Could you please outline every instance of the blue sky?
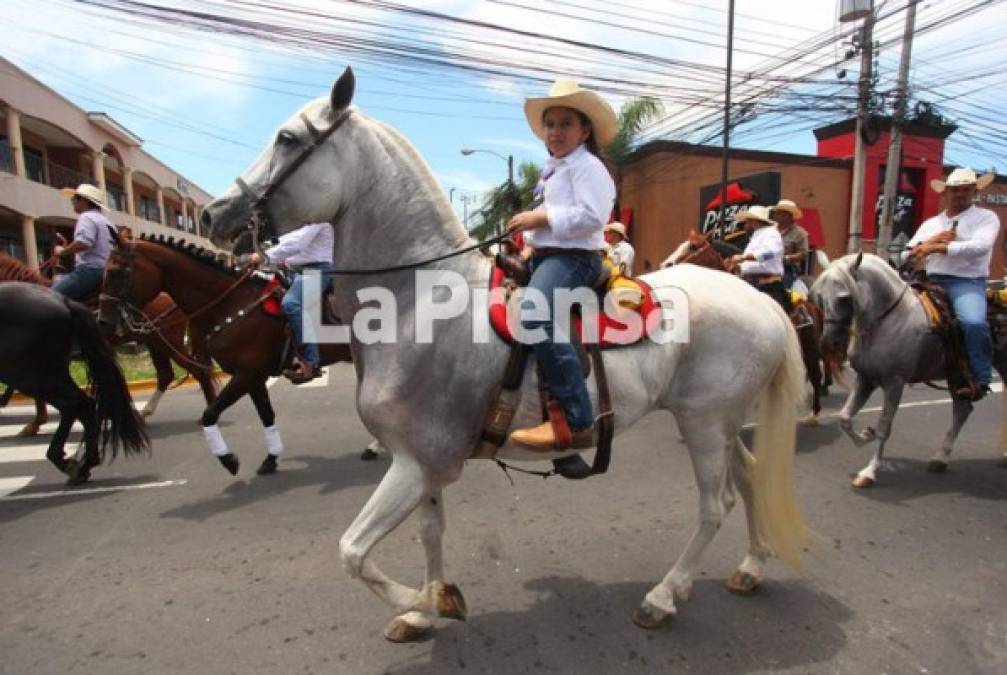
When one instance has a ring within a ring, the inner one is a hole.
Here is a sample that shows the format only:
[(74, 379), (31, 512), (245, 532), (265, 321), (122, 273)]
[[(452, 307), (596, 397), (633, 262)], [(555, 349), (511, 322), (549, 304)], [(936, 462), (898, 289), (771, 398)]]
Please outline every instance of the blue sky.
[[(506, 162), (488, 153), (461, 156), (461, 147), (479, 148), (541, 164), (546, 154), (523, 120), (522, 98), (545, 90), (502, 77), (489, 77), (445, 69), (422, 71), (401, 64), (365, 62), (338, 49), (294, 50), (255, 41), (173, 28), (130, 25), (65, 1), (3, 0), (0, 17), (9, 28), (0, 52), (86, 110), (103, 110), (145, 140), (144, 148), (212, 193), (219, 193), (250, 163), (278, 125), (305, 101), (325, 94), (346, 64), (357, 72), (357, 105), (365, 112), (398, 128), (415, 143), (447, 190), (452, 188), (459, 216), (467, 200), (471, 211), (483, 192), (506, 177)], [(654, 35), (658, 26), (722, 43), (725, 1), (691, 0), (687, 3), (663, 3), (651, 22), (637, 19), (627, 31), (602, 23), (550, 17), (506, 3), (454, 1), (412, 3), (446, 13), (582, 41), (719, 66), (723, 65), (724, 50)], [(747, 50), (774, 53), (813, 34), (836, 29), (836, 0), (773, 1), (738, 0), (735, 69), (741, 72), (762, 60)], [(918, 39), (913, 53), (921, 58), (914, 72), (934, 80), (951, 69), (959, 73), (963, 61), (946, 56), (944, 46), (1007, 23), (1003, 5), (982, 13), (982, 22), (950, 26)], [(789, 132), (787, 127), (773, 135), (738, 140), (748, 147), (814, 154), (814, 139), (809, 130)], [(972, 129), (972, 144), (948, 149), (951, 160), (989, 167), (997, 155), (980, 152), (982, 134)], [(387, 16), (337, 2), (297, 0), (296, 4), (329, 12), (387, 21)], [(621, 13), (621, 17), (646, 17), (643, 0), (595, 5)], [(988, 108), (1003, 110), (1004, 96), (993, 87), (967, 93)], [(576, 79), (594, 76), (596, 66), (567, 59), (559, 66)], [(898, 48), (882, 54), (882, 67), (891, 74), (897, 65)], [(923, 2), (920, 16), (935, 15), (937, 2)], [(389, 33), (412, 29), (409, 23), (388, 24)], [(984, 53), (971, 53), (979, 68), (989, 65)], [(705, 84), (713, 93), (723, 88), (715, 79)], [(176, 5), (200, 6), (187, 0), (174, 0)], [(774, 14), (766, 17), (764, 7), (772, 5)], [(505, 54), (487, 46), (487, 55)], [(571, 9), (581, 3), (555, 3)], [(675, 72), (667, 72), (668, 81), (675, 82)], [(524, 56), (533, 65), (536, 54)], [(543, 55), (538, 61), (556, 63)]]

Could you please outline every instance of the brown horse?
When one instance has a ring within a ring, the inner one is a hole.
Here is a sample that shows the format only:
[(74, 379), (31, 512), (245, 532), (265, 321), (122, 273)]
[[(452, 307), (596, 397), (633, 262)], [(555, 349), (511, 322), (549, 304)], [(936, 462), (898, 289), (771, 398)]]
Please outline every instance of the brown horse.
[[(268, 378), (281, 372), (291, 356), (286, 321), (278, 311), (277, 299), (264, 280), (250, 270), (238, 271), (219, 263), (211, 252), (168, 238), (120, 242), (110, 257), (106, 270), (99, 323), (117, 324), (137, 306), (141, 306), (163, 291), (174, 297), (195, 327), (206, 336), (202, 346), (231, 378), (218, 397), (202, 414), (201, 422), (209, 449), (233, 476), (239, 470), (239, 460), (227, 447), (217, 425), (220, 414), (246, 394), (251, 397), (264, 429), (267, 454), (257, 472), (262, 475), (274, 472), (282, 446), (266, 384)], [(342, 344), (320, 344), (320, 353), (322, 365), (351, 360), (349, 346)]]
[[(162, 317), (158, 331), (143, 333), (127, 331), (115, 336), (106, 335), (115, 345), (138, 340), (146, 346), (157, 375), (157, 387), (152, 397), (141, 412), (142, 417), (149, 417), (154, 413), (162, 395), (174, 381), (173, 360), (197, 380), (208, 404), (217, 396), (212, 364), (207, 355), (196, 351), (192, 352), (185, 346), (186, 328), (186, 318), (167, 294), (160, 294), (144, 306), (143, 313), (147, 318)], [(29, 267), (16, 258), (0, 252), (0, 282), (11, 281), (21, 281), (51, 287), (52, 280)], [(34, 435), (47, 420), (47, 408), (44, 402), (36, 400), (36, 416), (19, 433), (20, 437)]]
[[(817, 424), (817, 417), (821, 409), (821, 397), (826, 393), (829, 381), (838, 370), (838, 362), (833, 356), (823, 354), (820, 341), (823, 329), (823, 315), (820, 308), (809, 299), (804, 298), (795, 302), (791, 314), (800, 343), (808, 380), (812, 386), (812, 413), (805, 421), (810, 424)], [(727, 272), (731, 271), (728, 261), (729, 254), (727, 250), (718, 250), (718, 246), (732, 248), (729, 244), (711, 241), (709, 237), (691, 229), (686, 241), (662, 263), (662, 267), (678, 264), (689, 263)]]

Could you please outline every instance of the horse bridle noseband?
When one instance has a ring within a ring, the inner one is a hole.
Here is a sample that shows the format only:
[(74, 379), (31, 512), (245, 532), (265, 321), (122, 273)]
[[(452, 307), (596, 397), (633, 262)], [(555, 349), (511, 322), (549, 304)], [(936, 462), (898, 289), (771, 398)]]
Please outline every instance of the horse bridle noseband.
[(348, 109), (344, 109), (330, 127), (320, 131), (303, 112), (299, 115), (312, 139), (308, 145), (304, 146), (294, 160), (282, 168), (266, 185), (261, 194), (256, 194), (241, 177), (236, 178), (235, 182), (241, 191), (252, 203), (252, 218), (248, 226), (251, 233), (253, 250), (260, 253), (260, 234), (265, 234), (268, 240), (276, 235), (276, 226), (269, 217), (267, 209), (269, 199), (332, 134), (346, 122), (352, 112)]

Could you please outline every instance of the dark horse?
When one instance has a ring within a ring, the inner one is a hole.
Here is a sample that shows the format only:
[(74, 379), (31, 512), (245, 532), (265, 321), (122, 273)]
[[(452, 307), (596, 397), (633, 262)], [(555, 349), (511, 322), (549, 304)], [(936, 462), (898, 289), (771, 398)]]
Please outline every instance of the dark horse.
[[(838, 372), (838, 360), (832, 355), (823, 353), (820, 341), (823, 330), (823, 315), (819, 307), (808, 298), (795, 302), (791, 316), (800, 342), (807, 377), (812, 387), (812, 414), (804, 422), (817, 425), (817, 417), (821, 409), (821, 397), (826, 394), (832, 375)], [(712, 240), (693, 229), (684, 243), (663, 262), (661, 266), (688, 263), (728, 272), (727, 257), (742, 251), (726, 243)], [(827, 367), (823, 370), (823, 361)]]
[[(99, 332), (93, 315), (88, 308), (38, 285), (22, 282), (0, 283), (0, 380), (36, 399), (53, 405), (60, 412), (60, 422), (47, 451), (47, 458), (60, 470), (69, 476), (68, 484), (84, 483), (89, 477), (91, 469), (103, 461), (109, 444), (114, 459), (120, 447), (129, 455), (149, 450), (149, 443), (140, 417), (136, 412), (124, 377), (115, 360), (114, 352)], [(83, 354), (94, 389), (94, 398), (89, 397), (72, 380), (69, 371), (71, 346), (76, 340)], [(85, 454), (82, 462), (64, 456), (63, 448), (73, 423), (77, 418), (83, 423)]]
[[(208, 404), (216, 397), (216, 384), (214, 380), (212, 363), (207, 356), (196, 350), (192, 352), (185, 346), (186, 318), (167, 294), (160, 294), (144, 306), (143, 313), (148, 320), (139, 323), (157, 328), (138, 333), (127, 330), (120, 335), (105, 337), (118, 344), (130, 341), (140, 341), (146, 346), (157, 375), (157, 387), (153, 395), (141, 412), (142, 416), (147, 417), (153, 414), (161, 397), (174, 381), (173, 360), (194, 377), (200, 386)], [(19, 281), (47, 286), (51, 285), (52, 281), (12, 256), (0, 253), (0, 283), (7, 281)], [(36, 400), (36, 417), (22, 429), (19, 435), (34, 435), (47, 420), (46, 403)], [(15, 388), (9, 386), (7, 391), (0, 399), (0, 408), (6, 401)]]
[[(237, 474), (239, 459), (229, 451), (216, 423), (223, 411), (247, 394), (251, 397), (264, 429), (267, 455), (257, 471), (260, 475), (274, 472), (282, 446), (266, 384), (269, 377), (280, 373), (289, 357), (288, 332), (273, 291), (252, 270), (236, 271), (219, 263), (211, 252), (170, 239), (121, 242), (113, 252), (106, 267), (105, 282), (99, 321), (113, 326), (161, 292), (166, 292), (176, 300), (193, 325), (205, 336), (203, 347), (231, 378), (214, 402), (208, 405), (201, 418), (204, 434), (210, 450), (230, 473)], [(349, 345), (321, 344), (320, 353), (322, 365), (350, 360)]]

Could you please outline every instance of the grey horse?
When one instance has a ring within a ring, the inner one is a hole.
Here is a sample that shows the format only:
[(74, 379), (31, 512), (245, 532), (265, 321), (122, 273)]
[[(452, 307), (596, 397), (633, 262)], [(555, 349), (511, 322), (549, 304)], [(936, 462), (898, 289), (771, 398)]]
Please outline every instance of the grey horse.
[[(872, 460), (852, 479), (855, 487), (870, 487), (876, 482), (878, 470), (882, 468), (884, 451), (905, 385), (913, 383), (934, 382), (946, 379), (946, 358), (940, 338), (932, 329), (921, 301), (890, 265), (878, 256), (860, 253), (848, 255), (832, 263), (818, 278), (811, 289), (811, 296), (822, 309), (825, 317), (823, 346), (839, 352), (853, 336), (848, 360), (858, 377), (838, 418), (840, 426), (858, 447), (876, 440), (877, 444)], [(957, 436), (973, 410), (973, 403), (967, 399), (952, 398), (953, 416), (952, 425), (928, 466), (932, 472), (945, 472)], [(868, 427), (859, 431), (854, 431), (853, 418), (879, 386), (884, 392), (883, 408), (876, 428)], [(1003, 378), (1007, 372), (1007, 341), (1000, 337), (994, 343), (994, 366)], [(1001, 422), (1000, 450), (1007, 451), (1007, 413)], [(1002, 404), (1007, 412), (1007, 396), (1001, 396)]]
[[(203, 222), (219, 245), (235, 240), (252, 218), (253, 228), (271, 222), (283, 233), (305, 222), (332, 221), (335, 231), (336, 299), (342, 316), (353, 317), (352, 354), (358, 380), (357, 407), (363, 424), (392, 454), (391, 467), (339, 543), (344, 567), (396, 611), (385, 630), (386, 639), (397, 641), (415, 640), (431, 628), (433, 617), (464, 619), (467, 611), (459, 589), (444, 581), (442, 539), (445, 528), (443, 488), (458, 479), (477, 445), (493, 391), (505, 369), (509, 348), (493, 335), (486, 336), (485, 301), (463, 301), (488, 283), (491, 262), (475, 249), (455, 256), (473, 244), (427, 165), (403, 135), (350, 107), (355, 84), (348, 69), (326, 97), (307, 104), (286, 122), (238, 184), (205, 208)], [(763, 564), (770, 553), (797, 565), (809, 533), (795, 506), (792, 473), (796, 413), (804, 376), (796, 336), (787, 317), (772, 300), (730, 276), (690, 266), (646, 276), (654, 289), (678, 289), (689, 301), (684, 321), (692, 340), (660, 343), (649, 340), (605, 353), (617, 429), (621, 432), (654, 408), (673, 412), (693, 460), (699, 492), (699, 524), (672, 570), (645, 597), (633, 618), (641, 627), (654, 628), (676, 613), (675, 601), (687, 598), (701, 556), (740, 492), (748, 518), (750, 547), (729, 586), (741, 592), (754, 590), (763, 577)], [(386, 577), (373, 560), (372, 548), (414, 512), (418, 512), (426, 565), (425, 582), (418, 589)], [(526, 427), (541, 420), (535, 377), (527, 372), (513, 424)], [(754, 453), (748, 451), (738, 436), (754, 404), (761, 401)], [(550, 460), (570, 453), (531, 453), (507, 442), (497, 456), (513, 460)], [(394, 334), (373, 335), (370, 329), (386, 320)], [(396, 268), (426, 260), (420, 271)], [(429, 298), (423, 292), (424, 285), (437, 287)]]

